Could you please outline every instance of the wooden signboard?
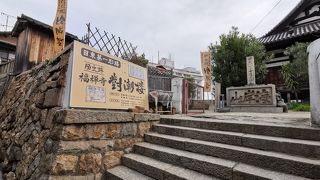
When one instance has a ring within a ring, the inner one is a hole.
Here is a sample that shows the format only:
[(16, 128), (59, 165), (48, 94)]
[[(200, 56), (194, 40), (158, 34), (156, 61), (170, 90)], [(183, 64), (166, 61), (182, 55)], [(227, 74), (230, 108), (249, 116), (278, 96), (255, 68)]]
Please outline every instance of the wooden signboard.
[(65, 32), (66, 23), (67, 5), (67, 0), (58, 0), (58, 3), (56, 16), (53, 24), (54, 42), (54, 50), (55, 54), (59, 53), (60, 52), (64, 49), (65, 45), (65, 36), (66, 30)]
[(211, 57), (211, 53), (210, 51), (208, 52), (201, 52), (201, 64), (202, 70), (204, 77), (204, 92), (211, 92), (212, 88), (212, 72)]
[(148, 110), (148, 94), (147, 69), (111, 55), (97, 50), (79, 42), (75, 41), (73, 51), (73, 57), (71, 81), (70, 107), (93, 108), (112, 109), (124, 109), (133, 108), (136, 106), (141, 106)]

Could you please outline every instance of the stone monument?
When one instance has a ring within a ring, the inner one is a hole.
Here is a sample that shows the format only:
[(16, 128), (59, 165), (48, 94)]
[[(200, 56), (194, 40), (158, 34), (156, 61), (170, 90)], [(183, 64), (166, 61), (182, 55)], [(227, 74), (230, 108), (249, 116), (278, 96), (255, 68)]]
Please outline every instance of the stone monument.
[(221, 89), (221, 84), (219, 83), (215, 83), (215, 112), (217, 112), (219, 108), (220, 99)]
[(309, 55), (308, 60), (309, 81), (310, 93), (311, 116), (311, 121), (312, 125), (316, 126), (320, 126), (320, 39), (317, 39), (309, 45), (308, 50)]
[(277, 107), (276, 92), (275, 85), (271, 84), (265, 85), (256, 85), (255, 76), (255, 67), (254, 58), (255, 57), (251, 56), (246, 58), (247, 72), (247, 85), (240, 87), (231, 87), (227, 88), (226, 92), (227, 100), (227, 106), (234, 112), (256, 112), (275, 113), (279, 113), (283, 112), (283, 107)]
[(252, 56), (250, 56), (246, 58), (247, 75), (247, 84), (250, 85), (254, 85), (256, 84), (255, 77), (255, 68), (254, 57)]

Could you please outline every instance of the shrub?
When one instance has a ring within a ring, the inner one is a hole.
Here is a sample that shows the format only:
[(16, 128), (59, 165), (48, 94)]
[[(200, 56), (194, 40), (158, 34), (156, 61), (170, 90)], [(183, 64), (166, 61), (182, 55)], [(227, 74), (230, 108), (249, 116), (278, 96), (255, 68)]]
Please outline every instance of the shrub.
[(288, 106), (289, 110), (297, 111), (301, 111), (310, 112), (310, 104), (306, 103), (290, 103)]

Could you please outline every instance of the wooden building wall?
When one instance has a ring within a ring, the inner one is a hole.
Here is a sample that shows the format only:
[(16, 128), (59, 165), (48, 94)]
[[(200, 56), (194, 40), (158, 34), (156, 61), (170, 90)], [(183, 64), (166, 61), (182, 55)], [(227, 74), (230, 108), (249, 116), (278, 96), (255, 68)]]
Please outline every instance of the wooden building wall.
[(277, 88), (283, 89), (284, 87), (284, 80), (282, 79), (281, 70), (281, 65), (280, 67), (276, 67), (268, 68), (268, 72), (266, 78), (266, 84), (275, 84)]
[(15, 58), (16, 58), (15, 65), (14, 73), (20, 73), (27, 70), (29, 66), (28, 59), (28, 55), (30, 47), (29, 38), (30, 40), (29, 34), (30, 28), (27, 28), (21, 32), (18, 37), (16, 49)]
[(148, 85), (149, 91), (160, 90), (167, 91), (171, 91), (171, 79), (173, 78), (169, 77), (153, 76), (152, 75), (150, 76), (149, 74), (148, 79)]
[(12, 35), (0, 35), (0, 40), (5, 42), (9, 42), (11, 44), (15, 45), (17, 42), (17, 38), (15, 37), (10, 36)]
[(29, 62), (33, 64), (38, 64), (45, 60), (49, 60), (49, 59), (53, 58), (54, 54), (54, 47), (53, 49), (54, 44), (54, 40), (52, 36), (49, 36), (45, 33), (40, 31), (36, 31), (32, 29), (30, 32), (30, 45)]
[[(19, 34), (18, 38), (16, 52), (16, 58), (15, 73), (20, 73), (29, 69), (33, 66), (42, 62), (46, 60), (49, 60), (54, 57), (54, 39), (51, 31), (43, 30), (42, 31), (38, 29), (31, 27), (27, 27)], [(66, 45), (70, 44), (72, 41), (71, 40), (67, 41), (66, 40)]]

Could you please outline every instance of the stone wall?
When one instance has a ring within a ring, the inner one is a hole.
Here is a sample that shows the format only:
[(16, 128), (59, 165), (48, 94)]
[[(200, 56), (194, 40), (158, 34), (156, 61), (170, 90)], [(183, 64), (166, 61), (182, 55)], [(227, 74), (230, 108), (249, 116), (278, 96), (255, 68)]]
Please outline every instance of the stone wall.
[(136, 142), (142, 141), (143, 134), (148, 131), (152, 123), (159, 121), (159, 115), (138, 114), (123, 112), (95, 111), (85, 110), (71, 110), (63, 109), (61, 105), (64, 91), (69, 55), (70, 51), (68, 51), (52, 62), (44, 62), (36, 67), (13, 78), (0, 104), (0, 179), (71, 179), (101, 179), (105, 170), (119, 164), (121, 155), (130, 152), (132, 145)]
[(137, 114), (125, 112), (93, 111), (95, 110), (60, 110), (58, 113), (59, 120), (62, 116), (62, 132), (58, 144), (56, 154), (56, 158), (53, 163), (50, 179), (64, 179), (77, 178), (81, 176), (88, 179), (92, 179), (94, 177), (101, 179), (105, 170), (120, 164), (120, 159), (123, 154), (131, 152), (132, 147), (135, 143), (143, 141), (143, 135), (148, 132), (152, 124), (157, 122), (160, 118), (159, 115), (147, 114)]
[(63, 91), (64, 85), (65, 74), (67, 66), (68, 53), (60, 57), (51, 63), (45, 62), (30, 70), (13, 78), (1, 100), (0, 109), (0, 166), (4, 179), (39, 179), (43, 173), (49, 171), (50, 165), (46, 159), (51, 157), (46, 155), (52, 150), (48, 145), (54, 135), (55, 124), (54, 120), (55, 116), (55, 111), (60, 107), (59, 98)]

